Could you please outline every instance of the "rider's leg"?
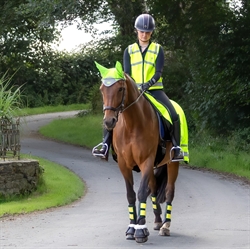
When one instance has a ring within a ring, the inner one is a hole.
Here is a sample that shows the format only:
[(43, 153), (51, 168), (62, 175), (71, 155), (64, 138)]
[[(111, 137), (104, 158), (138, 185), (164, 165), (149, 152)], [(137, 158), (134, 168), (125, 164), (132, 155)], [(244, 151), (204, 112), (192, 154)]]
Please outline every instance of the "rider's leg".
[[(92, 154), (97, 157), (108, 160), (109, 150), (112, 140), (112, 131), (109, 131), (105, 129), (103, 131), (103, 142), (94, 147), (92, 151)], [(101, 145), (101, 149), (100, 147)]]
[(180, 136), (181, 138), (180, 129), (180, 121), (179, 116), (176, 111), (168, 97), (163, 90), (154, 90), (149, 92), (158, 100), (167, 107), (170, 113), (171, 119), (172, 117), (173, 126), (173, 130), (171, 133), (171, 138), (174, 148), (173, 146), (174, 154), (174, 158), (171, 160), (183, 160), (184, 158), (183, 152), (180, 147)]

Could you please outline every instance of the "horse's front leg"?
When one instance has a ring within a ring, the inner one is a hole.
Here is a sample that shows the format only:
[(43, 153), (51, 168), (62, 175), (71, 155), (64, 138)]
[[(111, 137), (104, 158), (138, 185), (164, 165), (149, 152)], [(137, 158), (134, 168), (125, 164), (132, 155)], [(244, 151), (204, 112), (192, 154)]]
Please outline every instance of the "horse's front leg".
[(121, 167), (119, 164), (119, 166), (125, 181), (127, 196), (128, 203), (128, 207), (130, 223), (126, 232), (126, 239), (129, 240), (134, 240), (135, 228), (136, 223), (137, 221), (136, 202), (136, 194), (134, 190), (134, 186), (132, 170), (127, 168), (126, 166)]
[(146, 209), (147, 203), (146, 205), (147, 198), (149, 194), (149, 188), (151, 193), (155, 191), (155, 181), (153, 172), (153, 168), (152, 166), (147, 167), (149, 168), (142, 167), (141, 171), (142, 173), (142, 177), (140, 185), (138, 192), (139, 208), (138, 213), (137, 224), (135, 227), (135, 235), (134, 235), (136, 242), (140, 243), (144, 243), (148, 240), (149, 232), (146, 225)]
[(170, 230), (171, 218), (172, 206), (172, 202), (174, 198), (175, 188), (175, 184), (178, 174), (179, 166), (179, 162), (171, 162), (168, 166), (168, 178), (166, 190), (166, 207), (165, 218), (163, 224), (164, 225), (160, 228), (159, 235), (164, 236), (170, 236)]

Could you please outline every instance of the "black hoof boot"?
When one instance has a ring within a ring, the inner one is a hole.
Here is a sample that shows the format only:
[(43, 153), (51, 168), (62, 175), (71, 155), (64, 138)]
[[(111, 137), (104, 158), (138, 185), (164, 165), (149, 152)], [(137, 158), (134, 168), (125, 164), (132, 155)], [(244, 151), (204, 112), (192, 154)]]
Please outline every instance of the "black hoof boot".
[(134, 233), (135, 235), (135, 230), (134, 225), (129, 225), (129, 226), (126, 232), (126, 239), (129, 240), (135, 240)]
[(135, 230), (136, 228), (135, 233), (135, 235), (134, 236), (137, 243), (144, 243), (148, 240), (149, 232), (146, 226), (147, 225), (136, 225)]

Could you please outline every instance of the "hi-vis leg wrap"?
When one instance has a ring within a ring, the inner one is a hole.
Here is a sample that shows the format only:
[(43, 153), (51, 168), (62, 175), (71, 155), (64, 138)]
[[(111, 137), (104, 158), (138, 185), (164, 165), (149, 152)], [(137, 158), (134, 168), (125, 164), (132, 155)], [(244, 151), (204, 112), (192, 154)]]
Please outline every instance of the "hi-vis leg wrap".
[(153, 210), (157, 210), (157, 200), (155, 196), (151, 196), (152, 206), (153, 206)]
[(136, 221), (137, 217), (136, 216), (136, 210), (135, 206), (131, 205), (128, 206), (129, 214), (129, 219), (132, 221)]
[(140, 203), (140, 209), (139, 213), (140, 217), (146, 217), (146, 203)]
[(154, 213), (154, 214), (159, 215), (163, 214), (162, 213), (161, 207), (159, 203), (158, 204), (156, 196), (151, 196), (152, 205)]
[(171, 203), (167, 203), (166, 206), (166, 215), (165, 219), (166, 217), (166, 222), (171, 222), (171, 218), (172, 204)]

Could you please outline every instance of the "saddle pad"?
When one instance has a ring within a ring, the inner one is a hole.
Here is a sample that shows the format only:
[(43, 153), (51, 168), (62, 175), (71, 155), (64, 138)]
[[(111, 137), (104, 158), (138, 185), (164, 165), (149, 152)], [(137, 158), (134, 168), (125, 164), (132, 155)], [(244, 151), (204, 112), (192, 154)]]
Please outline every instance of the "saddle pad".
[[(176, 111), (179, 116), (180, 120), (181, 137), (180, 140), (180, 146), (184, 152), (184, 160), (187, 164), (189, 162), (189, 158), (188, 141), (188, 128), (186, 119), (185, 114), (183, 110), (180, 105), (176, 102), (172, 100), (170, 100)], [(144, 95), (155, 108), (154, 108), (160, 115), (162, 117), (166, 120), (172, 125), (173, 124), (172, 121), (169, 111), (165, 106), (158, 101), (151, 95), (148, 93), (144, 93)], [(160, 124), (160, 135), (163, 136), (162, 129), (163, 124)]]

